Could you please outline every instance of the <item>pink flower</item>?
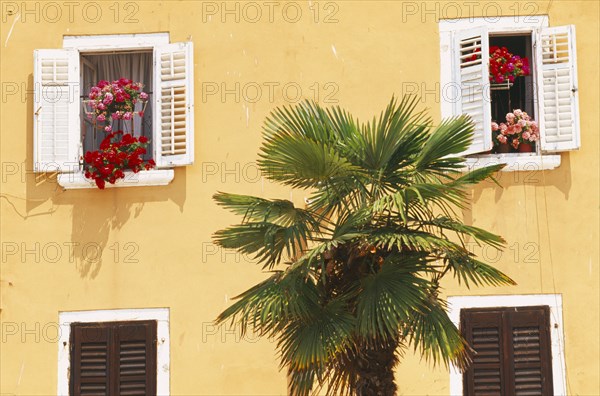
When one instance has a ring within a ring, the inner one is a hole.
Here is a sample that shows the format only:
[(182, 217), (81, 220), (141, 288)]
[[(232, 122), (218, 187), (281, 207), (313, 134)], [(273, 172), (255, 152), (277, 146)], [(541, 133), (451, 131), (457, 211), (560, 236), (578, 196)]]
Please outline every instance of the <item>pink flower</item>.
[(517, 117), (521, 117), (523, 113), (522, 110), (518, 109), (517, 109), (513, 111), (514, 115)]
[(531, 135), (530, 134), (529, 132), (523, 132), (522, 137), (525, 140), (529, 140)]
[(112, 112), (111, 116), (113, 120), (116, 120), (120, 118), (120, 113), (121, 112), (117, 111), (113, 113)]
[(518, 138), (514, 138), (512, 142), (512, 146), (516, 149), (517, 149), (520, 143), (519, 144), (519, 140)]
[(513, 126), (514, 132), (514, 133), (518, 133), (522, 132), (522, 126), (520, 124), (516, 124)]
[(109, 105), (113, 100), (113, 95), (109, 92), (107, 93), (106, 93), (104, 97), (103, 102), (105, 105)]
[(139, 96), (141, 100), (142, 99), (143, 100), (147, 100), (148, 98), (148, 94), (145, 92), (140, 92)]
[(125, 112), (123, 115), (123, 119), (126, 120), (131, 120), (132, 116), (132, 113), (130, 112)]
[(101, 110), (105, 110), (106, 108), (105, 104), (103, 103), (99, 103), (97, 106), (98, 109)]
[(498, 141), (503, 144), (507, 142), (507, 137), (501, 134), (497, 136)]
[(498, 124), (496, 122), (492, 122), (491, 125), (492, 132), (493, 131), (497, 131), (499, 128)]
[(531, 121), (530, 124), (530, 128), (531, 126), (532, 131), (536, 131), (538, 130), (538, 126), (536, 122), (535, 121)]
[(515, 114), (511, 113), (507, 113), (506, 118), (507, 122), (511, 123), (513, 122), (515, 118)]
[(499, 127), (501, 132), (503, 135), (507, 134), (508, 127), (507, 126), (505, 123), (501, 123)]
[(105, 132), (110, 133), (112, 131), (112, 127), (109, 125), (104, 128)]
[(100, 122), (104, 122), (106, 119), (105, 115), (103, 114), (101, 114), (97, 116), (97, 121)]
[(526, 120), (522, 119), (518, 121), (518, 125), (520, 125), (521, 127), (525, 127), (529, 124), (528, 123)]

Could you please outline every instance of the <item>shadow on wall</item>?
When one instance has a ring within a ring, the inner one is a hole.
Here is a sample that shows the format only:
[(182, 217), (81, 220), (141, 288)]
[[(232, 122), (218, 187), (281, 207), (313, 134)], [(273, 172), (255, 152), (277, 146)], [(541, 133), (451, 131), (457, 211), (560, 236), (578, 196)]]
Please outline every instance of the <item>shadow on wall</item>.
[[(533, 187), (533, 195), (530, 199), (535, 200), (536, 204), (544, 202), (544, 194), (546, 194), (548, 189), (554, 188), (561, 192), (564, 196), (564, 202), (568, 202), (570, 190), (572, 186), (571, 165), (570, 159), (571, 153), (561, 153), (561, 164), (558, 168), (550, 170), (530, 170), (514, 172), (499, 172), (494, 176), (498, 184), (490, 180), (485, 181), (474, 187), (471, 191), (472, 196), (471, 201), (473, 205), (478, 204), (485, 190), (494, 189), (494, 203), (499, 204), (503, 195), (511, 189), (517, 188), (522, 190), (526, 197), (527, 194), (527, 187)], [(469, 208), (463, 211), (464, 223), (472, 225), (474, 220), (472, 212)], [(499, 212), (509, 210), (512, 216), (522, 216), (518, 213), (513, 211), (514, 207), (501, 207), (494, 216), (504, 216)], [(514, 204), (517, 201), (509, 201)]]
[[(498, 172), (495, 178), (501, 186), (499, 186), (492, 181), (486, 181), (473, 188), (473, 203), (477, 203), (485, 190), (491, 188), (495, 190), (495, 202), (498, 203), (502, 197), (503, 193), (509, 189), (515, 187), (531, 186), (532, 187), (554, 187), (559, 191), (563, 193), (565, 200), (569, 200), (569, 195), (572, 184), (570, 156), (570, 152), (561, 153), (561, 164), (558, 168), (550, 170), (537, 170), (533, 169), (514, 172)], [(523, 169), (529, 169), (526, 164)]]
[[(108, 245), (119, 241), (119, 238), (111, 237), (111, 233), (118, 231), (130, 220), (138, 217), (146, 206), (154, 203), (171, 201), (177, 205), (182, 214), (186, 198), (187, 170), (183, 167), (175, 169), (175, 177), (172, 183), (167, 186), (149, 187), (135, 187), (113, 188), (102, 190), (95, 188), (76, 190), (65, 190), (58, 184), (56, 174), (45, 173), (33, 174), (33, 104), (28, 102), (25, 122), (27, 138), (25, 161), (26, 172), (22, 178), (26, 185), (26, 213), (22, 215), (10, 201), (17, 214), (24, 219), (34, 216), (48, 216), (49, 225), (52, 229), (52, 223), (66, 219), (68, 215), (49, 216), (64, 211), (64, 207), (71, 207), (72, 230), (69, 241), (74, 248), (70, 250), (73, 256), (69, 258), (82, 278), (94, 279), (100, 272), (104, 260), (114, 262), (113, 257), (114, 252), (107, 250)], [(33, 76), (30, 74), (28, 84), (33, 86)], [(48, 204), (52, 205), (49, 210), (44, 210)]]

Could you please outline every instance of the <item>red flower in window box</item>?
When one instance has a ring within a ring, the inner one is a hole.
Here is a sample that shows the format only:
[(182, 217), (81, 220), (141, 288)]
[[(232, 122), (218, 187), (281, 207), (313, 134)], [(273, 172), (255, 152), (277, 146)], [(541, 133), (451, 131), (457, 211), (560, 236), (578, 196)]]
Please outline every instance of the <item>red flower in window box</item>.
[(146, 149), (149, 143), (147, 138), (143, 137), (137, 138), (129, 134), (124, 134), (121, 130), (107, 135), (105, 139), (101, 142), (99, 150), (91, 152), (86, 152), (83, 158), (85, 171), (84, 175), (86, 178), (94, 180), (98, 188), (104, 189), (106, 183), (115, 184), (117, 180), (125, 178), (125, 171), (130, 171), (137, 173), (142, 170), (147, 170), (151, 169), (155, 166), (155, 162), (151, 159), (146, 161), (142, 157), (147, 151)]

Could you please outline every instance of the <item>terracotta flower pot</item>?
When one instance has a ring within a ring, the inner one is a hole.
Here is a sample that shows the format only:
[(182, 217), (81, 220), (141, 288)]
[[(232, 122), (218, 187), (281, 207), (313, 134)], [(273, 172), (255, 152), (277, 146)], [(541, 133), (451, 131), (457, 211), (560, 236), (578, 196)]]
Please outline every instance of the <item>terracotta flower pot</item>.
[(500, 143), (496, 148), (496, 153), (509, 153), (511, 148), (509, 144), (505, 143)]
[(524, 153), (531, 152), (535, 151), (533, 149), (533, 145), (528, 143), (524, 143), (524, 142), (520, 144), (518, 148), (518, 151)]

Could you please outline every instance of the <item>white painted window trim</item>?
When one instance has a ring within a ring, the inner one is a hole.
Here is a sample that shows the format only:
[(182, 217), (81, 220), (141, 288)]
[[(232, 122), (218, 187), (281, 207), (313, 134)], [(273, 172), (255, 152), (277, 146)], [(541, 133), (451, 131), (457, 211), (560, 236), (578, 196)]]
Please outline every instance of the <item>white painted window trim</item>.
[(170, 40), (169, 33), (151, 33), (147, 34), (125, 34), (97, 35), (63, 36), (63, 48), (66, 49), (70, 48), (87, 52), (113, 50), (122, 50), (151, 49), (158, 45), (169, 44)]
[[(104, 188), (127, 187), (156, 186), (161, 186), (168, 185), (174, 178), (174, 169), (153, 169), (151, 170), (145, 170), (141, 171), (136, 174), (131, 171), (125, 171), (125, 178), (117, 180), (115, 184), (106, 183)], [(83, 171), (74, 173), (68, 173), (58, 174), (57, 179), (58, 183), (65, 189), (77, 189), (96, 188), (95, 180), (85, 178)]]
[[(543, 27), (548, 27), (548, 15), (543, 15), (530, 16), (488, 17), (477, 18), (447, 19), (441, 19), (438, 26), (440, 35), (440, 64), (441, 110), (442, 118), (451, 117), (454, 113), (454, 108), (456, 101), (452, 99), (455, 89), (452, 74), (454, 70), (453, 57), (448, 55), (452, 47), (452, 33), (457, 30), (479, 27), (483, 26), (487, 27), (488, 33), (513, 33), (517, 32), (532, 33), (537, 29)], [(502, 171), (525, 171), (554, 169), (560, 166), (561, 160), (560, 154), (548, 155), (543, 155), (535, 153), (529, 154), (514, 154), (478, 154), (468, 157), (465, 163), (465, 168), (472, 170), (495, 164), (506, 163)], [(537, 107), (537, 92), (533, 92), (534, 100)], [(532, 68), (533, 73), (538, 72)]]
[[(122, 51), (129, 50), (152, 49), (156, 46), (170, 44), (170, 37), (169, 33), (151, 33), (147, 34), (123, 34), (68, 36), (63, 36), (63, 49), (74, 49), (80, 52), (90, 52), (112, 50)], [(114, 185), (106, 182), (106, 188), (123, 187), (160, 186), (168, 185), (174, 178), (174, 171), (171, 169), (156, 170), (145, 171), (135, 174), (129, 171), (124, 179), (120, 179)], [(59, 174), (57, 178), (58, 184), (65, 189), (77, 189), (96, 188), (95, 181), (83, 177), (83, 171), (69, 174)]]
[(507, 153), (505, 154), (475, 154), (467, 157), (464, 164), (466, 169), (470, 171), (488, 166), (502, 164), (507, 164), (501, 171), (505, 172), (550, 170), (559, 167), (561, 162), (561, 158), (560, 154), (546, 155), (541, 155), (533, 153)]
[[(462, 309), (471, 308), (512, 307), (533, 306), (549, 306), (550, 312), (550, 330), (552, 354), (552, 368), (554, 395), (566, 395), (566, 371), (564, 351), (564, 341), (562, 307), (562, 296), (558, 294), (539, 294), (535, 295), (499, 295), (477, 296), (448, 296), (449, 317), (456, 326), (460, 326), (460, 313)], [(463, 396), (463, 374), (452, 364), (450, 370), (450, 395), (457, 396)]]
[(166, 396), (170, 395), (170, 347), (169, 324), (169, 308), (151, 308), (147, 309), (128, 309), (85, 311), (59, 312), (59, 319), (60, 335), (58, 343), (58, 373), (57, 396), (69, 396), (70, 383), (69, 379), (70, 365), (70, 339), (72, 323), (85, 323), (152, 320), (157, 321), (157, 395)]

